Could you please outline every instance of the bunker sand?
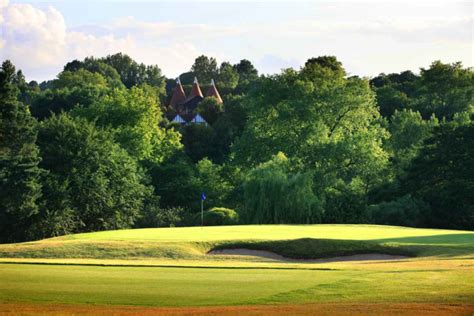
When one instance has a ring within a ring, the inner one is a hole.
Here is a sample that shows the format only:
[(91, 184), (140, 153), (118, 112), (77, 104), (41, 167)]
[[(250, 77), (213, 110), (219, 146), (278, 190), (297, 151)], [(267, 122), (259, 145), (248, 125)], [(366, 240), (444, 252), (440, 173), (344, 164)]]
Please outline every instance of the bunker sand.
[(214, 250), (207, 253), (207, 255), (214, 256), (219, 256), (223, 258), (237, 258), (241, 256), (252, 257), (265, 260), (267, 259), (279, 261), (292, 262), (321, 263), (323, 263), (353, 261), (370, 261), (393, 260), (407, 259), (407, 256), (402, 256), (383, 254), (362, 254), (345, 256), (341, 256), (317, 259), (295, 259), (284, 257), (278, 254), (268, 251), (256, 250), (241, 248), (237, 248), (235, 249), (228, 249)]

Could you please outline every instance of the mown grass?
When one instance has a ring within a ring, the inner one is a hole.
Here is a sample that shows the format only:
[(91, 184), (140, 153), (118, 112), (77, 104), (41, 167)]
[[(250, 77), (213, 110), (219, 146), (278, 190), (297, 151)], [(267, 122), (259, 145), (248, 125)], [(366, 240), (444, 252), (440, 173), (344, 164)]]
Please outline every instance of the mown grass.
[(123, 230), (71, 235), (25, 243), (0, 245), (0, 258), (83, 258), (116, 259), (162, 258), (169, 259), (202, 259), (207, 252), (214, 249), (231, 248), (246, 248), (271, 251), (290, 258), (312, 259), (363, 253), (376, 253), (397, 254), (413, 256), (447, 256), (474, 255), (474, 233), (462, 231), (421, 229), (388, 226), (364, 225), (253, 225), (249, 226), (239, 226), (170, 228)]
[(474, 301), (474, 274), (456, 270), (398, 271), (363, 271), (341, 270), (334, 271), (250, 269), (220, 269), (120, 267), (27, 265), (0, 264), (0, 302), (19, 302), (82, 304), (103, 304), (161, 306), (192, 306), (303, 303), (332, 302), (420, 302), (469, 303)]
[[(147, 306), (192, 306), (266, 304), (292, 304), (325, 302), (384, 303), (399, 302), (430, 303), (474, 303), (474, 232), (366, 225), (279, 225), (257, 226), (245, 226), (125, 230), (73, 235), (25, 243), (0, 245), (0, 261), (21, 261), (25, 264), (0, 264), (0, 302), (21, 302), (38, 303), (142, 305)], [(229, 258), (205, 255), (209, 250), (224, 248), (246, 248), (271, 251), (290, 258), (310, 259), (364, 253), (404, 254), (416, 257), (397, 261), (342, 262), (336, 263), (279, 262), (244, 258)], [(26, 264), (30, 261), (67, 265)]]

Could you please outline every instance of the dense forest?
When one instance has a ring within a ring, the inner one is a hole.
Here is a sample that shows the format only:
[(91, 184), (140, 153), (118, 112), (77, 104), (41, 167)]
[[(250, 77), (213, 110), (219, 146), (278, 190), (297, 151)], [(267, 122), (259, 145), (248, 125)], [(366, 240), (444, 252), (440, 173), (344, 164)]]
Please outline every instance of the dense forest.
[(299, 69), (285, 69), (275, 75), (260, 75), (251, 62), (245, 59), (236, 64), (224, 62), (219, 65), (214, 58), (199, 56), (189, 71), (179, 75), (183, 85), (189, 88), (195, 76), (204, 84), (214, 78), (223, 100), (223, 105), (208, 97), (199, 104), (199, 111), (210, 125), (195, 124), (181, 125), (170, 122), (169, 102), (176, 80), (164, 78), (158, 65), (142, 65), (123, 53), (99, 58), (92, 57), (67, 63), (56, 79), (39, 83), (26, 81), (24, 75), (9, 61), (3, 61), (0, 72), (0, 242), (23, 241), (71, 233), (126, 228), (200, 225), (201, 191), (206, 193), (204, 223), (208, 225), (291, 223), (365, 223), (474, 230), (474, 71), (460, 63), (448, 64), (436, 61), (418, 74), (408, 71), (365, 78), (349, 75), (335, 57), (325, 56), (310, 59)]

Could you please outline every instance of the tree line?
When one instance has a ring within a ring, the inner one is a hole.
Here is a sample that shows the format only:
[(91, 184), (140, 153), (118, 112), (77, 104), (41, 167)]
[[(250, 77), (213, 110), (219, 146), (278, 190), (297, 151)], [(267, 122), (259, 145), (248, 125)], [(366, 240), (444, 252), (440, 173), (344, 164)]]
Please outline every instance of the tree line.
[(189, 71), (179, 76), (186, 89), (196, 75), (203, 84), (214, 78), (224, 101), (221, 105), (213, 98), (203, 99), (198, 110), (210, 125), (180, 125), (169, 122), (174, 110), (168, 107), (175, 79), (164, 78), (158, 65), (142, 65), (123, 53), (103, 57), (70, 61), (56, 79), (39, 83), (27, 80), (9, 61), (3, 62), (0, 74), (0, 242), (10, 242), (36, 239), (71, 233), (135, 227), (157, 227), (199, 224), (200, 192), (206, 192), (206, 216), (211, 224), (248, 223), (370, 223), (424, 227), (474, 229), (474, 105), (473, 100), (474, 72), (460, 63), (448, 64), (436, 61), (418, 74), (408, 71), (369, 78), (348, 75), (340, 62), (333, 56), (312, 57), (299, 69), (286, 69), (275, 75), (260, 75), (250, 61), (242, 60), (236, 64), (224, 62), (219, 65), (213, 57), (199, 56)]

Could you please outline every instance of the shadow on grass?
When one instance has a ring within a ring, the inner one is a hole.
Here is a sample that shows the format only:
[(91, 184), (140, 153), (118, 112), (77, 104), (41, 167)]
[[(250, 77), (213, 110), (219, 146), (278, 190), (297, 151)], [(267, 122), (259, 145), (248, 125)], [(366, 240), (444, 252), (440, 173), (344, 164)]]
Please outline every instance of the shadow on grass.
[(466, 234), (453, 234), (429, 236), (395, 238), (379, 239), (373, 241), (381, 244), (392, 245), (402, 248), (414, 253), (418, 256), (430, 256), (449, 257), (465, 255), (474, 255), (474, 234)]
[(267, 241), (254, 240), (234, 241), (223, 242), (215, 245), (211, 250), (236, 249), (242, 248), (244, 249), (268, 251), (290, 259), (320, 259), (343, 256), (347, 256), (363, 254), (383, 254), (392, 255), (415, 256), (416, 254), (408, 249), (395, 245), (384, 245), (380, 243), (369, 241), (343, 240), (327, 239), (300, 238), (302, 239)]
[(428, 236), (406, 237), (397, 238), (377, 239), (372, 241), (380, 243), (394, 242), (399, 243), (409, 244), (438, 245), (461, 246), (469, 246), (474, 248), (474, 233), (466, 234), (454, 234), (438, 235)]

